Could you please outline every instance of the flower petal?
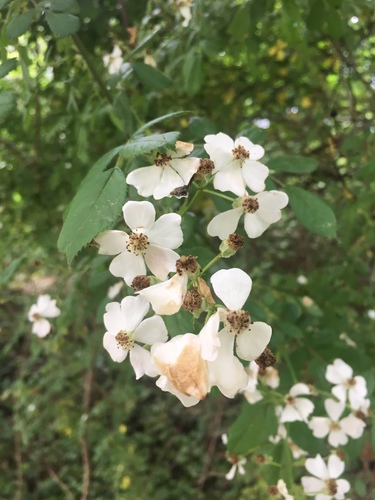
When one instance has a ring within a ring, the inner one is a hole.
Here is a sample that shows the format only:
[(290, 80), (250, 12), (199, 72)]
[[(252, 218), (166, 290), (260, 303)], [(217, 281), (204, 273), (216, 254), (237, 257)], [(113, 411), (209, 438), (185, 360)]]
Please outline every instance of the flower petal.
[(362, 436), (363, 433), (366, 426), (365, 422), (351, 414), (340, 421), (340, 425), (343, 431), (349, 436), (354, 439), (357, 439)]
[(134, 333), (137, 328), (145, 317), (149, 310), (149, 304), (147, 300), (139, 296), (126, 296), (121, 302), (121, 310), (123, 318), (123, 328), (125, 331)]
[(218, 336), (219, 324), (220, 320), (218, 311), (215, 314), (211, 316), (200, 332), (199, 337), (201, 345), (201, 355), (204, 360), (211, 361), (215, 360), (217, 356), (220, 345), (219, 334)]
[(257, 161), (251, 160), (246, 160), (243, 164), (242, 168), (242, 172), (243, 178), (247, 186), (253, 191), (257, 193), (265, 189), (265, 180), (269, 173), (268, 167)]
[(311, 394), (311, 392), (309, 388), (306, 384), (302, 383), (297, 383), (290, 389), (289, 394), (294, 397), (294, 396)]
[(100, 245), (98, 253), (102, 255), (115, 255), (125, 251), (128, 243), (129, 237), (126, 232), (114, 230), (109, 230), (111, 231), (106, 231), (100, 234), (93, 240)]
[[(317, 494), (319, 492), (325, 489), (325, 483), (321, 479), (313, 478), (314, 477), (303, 476), (301, 479), (302, 486), (305, 493), (309, 495)], [(331, 498), (333, 497), (328, 497)]]
[(241, 197), (246, 193), (246, 187), (245, 182), (243, 177), (241, 165), (237, 162), (232, 162), (229, 167), (219, 171), (215, 173), (213, 183), (214, 187), (220, 191), (229, 191)]
[(201, 401), (193, 396), (187, 396), (183, 394), (174, 387), (169, 381), (167, 377), (163, 375), (164, 376), (160, 376), (156, 382), (156, 384), (161, 390), (165, 392), (169, 392), (178, 398), (185, 407), (190, 407), (197, 404)]
[[(175, 189), (182, 186), (184, 183), (184, 181), (180, 175), (168, 164), (167, 166), (161, 167), (162, 171), (160, 182), (155, 188), (153, 195), (156, 200), (171, 196), (171, 192)], [(174, 160), (177, 161), (184, 161), (182, 160)]]
[(134, 253), (126, 251), (121, 253), (113, 259), (109, 267), (109, 271), (115, 276), (124, 278), (126, 284), (130, 286), (135, 276), (142, 275), (146, 275), (146, 266), (142, 255), (135, 255)]
[(250, 361), (254, 360), (260, 356), (270, 341), (272, 333), (272, 328), (267, 324), (263, 322), (253, 322), (250, 327), (249, 330), (241, 332), (236, 338), (236, 351), (238, 356), (242, 359)]
[(326, 464), (320, 454), (319, 454), (314, 458), (310, 458), (306, 459), (305, 463), (305, 467), (308, 472), (313, 475), (320, 479), (321, 479), (325, 480), (330, 478), (331, 477), (328, 471), (327, 465)]
[(262, 235), (266, 230), (270, 224), (263, 220), (257, 212), (252, 214), (250, 213), (246, 213), (244, 219), (244, 228), (249, 238), (256, 238)]
[(167, 315), (172, 315), (178, 312), (182, 305), (187, 289), (188, 278), (186, 274), (180, 275), (176, 274), (171, 278), (164, 282), (153, 285), (136, 293), (146, 298), (150, 302), (153, 309), (156, 314)]
[(33, 323), (32, 329), (32, 333), (36, 334), (38, 337), (43, 338), (47, 336), (50, 332), (51, 328), (51, 325), (47, 319), (41, 318), (39, 319)]
[(229, 310), (240, 310), (246, 301), (250, 293), (252, 286), (252, 280), (245, 272), (238, 268), (226, 269), (218, 271), (211, 276), (211, 282), (215, 293), (222, 301)]
[(335, 359), (332, 365), (328, 365), (327, 367), (325, 376), (328, 381), (334, 384), (340, 384), (351, 378), (353, 374), (353, 369), (346, 363), (340, 359)]
[(303, 421), (307, 422), (307, 418), (314, 410), (314, 405), (309, 399), (305, 398), (296, 398), (295, 402), (295, 406), (297, 410), (301, 416)]
[(328, 459), (327, 466), (328, 477), (331, 478), (335, 479), (339, 477), (344, 471), (345, 467), (345, 465), (344, 461), (340, 459), (337, 455), (333, 454), (334, 455), (330, 455)]
[(157, 342), (166, 342), (168, 337), (167, 329), (163, 320), (161, 317), (155, 315), (142, 321), (139, 325), (134, 331), (134, 337), (135, 341), (144, 343), (145, 344), (152, 345)]
[(135, 372), (137, 380), (145, 374), (151, 377), (154, 377), (158, 375), (158, 371), (153, 362), (151, 356), (150, 352), (138, 345), (134, 345), (130, 352), (130, 362)]
[(265, 191), (257, 194), (257, 198), (259, 203), (259, 208), (257, 212), (261, 218), (269, 224), (277, 222), (281, 219), (281, 209), (285, 207), (288, 203), (288, 197), (285, 193), (280, 191), (273, 190), (271, 191)]
[(166, 280), (170, 272), (176, 272), (176, 262), (180, 257), (174, 250), (156, 245), (150, 245), (147, 250), (145, 254), (145, 260), (148, 267), (152, 273), (158, 278), (162, 280)]
[(180, 160), (172, 160), (169, 165), (178, 173), (182, 180), (182, 181), (178, 187), (182, 185), (188, 185), (190, 181), (193, 176), (197, 171), (200, 163), (200, 159), (192, 157), (193, 158), (187, 158)]
[(117, 362), (121, 362), (125, 360), (127, 356), (129, 351), (122, 348), (118, 345), (116, 339), (114, 335), (106, 331), (103, 338), (103, 345), (110, 355), (113, 361)]
[(340, 418), (345, 408), (345, 402), (339, 401), (341, 402), (336, 402), (335, 400), (331, 399), (326, 399), (324, 403), (326, 411), (328, 415), (332, 421), (337, 422)]
[(154, 191), (160, 183), (162, 175), (162, 168), (155, 165), (139, 168), (129, 173), (126, 179), (127, 184), (135, 186), (138, 192), (138, 194), (144, 197), (149, 197), (153, 195)]
[(137, 228), (144, 228), (147, 230), (151, 229), (155, 221), (155, 216), (156, 214), (154, 206), (150, 202), (146, 201), (130, 201), (125, 203), (122, 210), (123, 210), (124, 220), (131, 230), (135, 230)]
[(324, 438), (325, 437), (329, 434), (330, 430), (330, 425), (331, 421), (329, 418), (325, 417), (312, 417), (312, 418), (309, 423), (309, 427), (313, 432), (314, 437), (320, 438)]
[(210, 236), (218, 236), (221, 240), (225, 240), (230, 234), (234, 233), (238, 225), (241, 216), (243, 212), (242, 208), (236, 208), (224, 212), (219, 214), (213, 218), (210, 222), (207, 227), (207, 231)]
[(175, 213), (162, 215), (155, 223), (152, 228), (147, 234), (149, 238), (150, 243), (153, 244), (172, 249), (178, 248), (183, 242), (183, 235), (181, 227), (181, 216)]
[(346, 445), (348, 442), (348, 438), (346, 434), (341, 430), (332, 430), (329, 434), (328, 438), (328, 442), (332, 447), (336, 447)]

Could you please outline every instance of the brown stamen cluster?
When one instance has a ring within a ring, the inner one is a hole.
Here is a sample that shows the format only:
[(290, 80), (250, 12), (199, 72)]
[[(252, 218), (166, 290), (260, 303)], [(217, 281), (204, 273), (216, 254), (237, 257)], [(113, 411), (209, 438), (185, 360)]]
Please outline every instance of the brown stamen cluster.
[(233, 233), (228, 236), (227, 240), (229, 247), (236, 251), (237, 251), (243, 247), (244, 243), (244, 238), (240, 235), (236, 233)]
[(199, 293), (195, 290), (189, 290), (186, 294), (182, 306), (184, 309), (191, 312), (196, 311), (200, 309), (202, 304), (202, 299)]
[(336, 479), (327, 479), (326, 482), (328, 493), (330, 495), (336, 495), (336, 494), (338, 490), (337, 484), (335, 480)]
[(172, 190), (170, 193), (171, 196), (182, 197), (183, 197), (188, 195), (189, 186), (187, 185), (183, 185)]
[(259, 203), (257, 198), (252, 196), (247, 196), (243, 199), (242, 206), (244, 212), (253, 214), (254, 213), (259, 209)]
[(353, 387), (356, 386), (356, 380), (353, 378), (352, 378), (348, 380), (347, 383), (349, 387)]
[[(264, 370), (268, 367), (273, 365), (276, 361), (276, 357), (271, 350), (267, 347), (266, 347), (262, 354), (258, 357), (255, 361), (260, 368), (260, 371)], [(261, 372), (258, 373), (262, 374)]]
[(125, 350), (129, 350), (133, 348), (134, 346), (134, 338), (132, 334), (127, 332), (123, 330), (119, 331), (121, 332), (118, 332), (115, 338), (116, 339), (118, 348), (121, 348)]
[(229, 332), (236, 335), (240, 334), (242, 330), (248, 330), (251, 323), (251, 319), (249, 313), (240, 309), (239, 311), (230, 311), (227, 315), (226, 321), (227, 325), (226, 325)]
[(126, 247), (128, 252), (131, 252), (137, 255), (144, 253), (149, 245), (148, 236), (142, 233), (131, 232), (129, 236), (129, 240)]
[(341, 430), (341, 427), (339, 423), (337, 422), (331, 421), (329, 426), (331, 431), (334, 431)]
[(215, 167), (215, 165), (213, 161), (209, 159), (205, 158), (207, 159), (200, 159), (199, 166), (196, 174), (206, 175), (207, 174), (211, 174)]
[(193, 256), (189, 255), (191, 256), (181, 256), (181, 258), (176, 261), (176, 270), (177, 272), (180, 276), (185, 272), (195, 273), (198, 270), (197, 257)]
[(296, 401), (296, 399), (292, 396), (289, 395), (286, 399), (286, 403), (292, 405), (294, 405)]
[(38, 313), (34, 313), (32, 316), (33, 320), (37, 321), (41, 319), (43, 317)]
[(249, 159), (250, 155), (249, 151), (244, 148), (244, 147), (240, 145), (238, 146), (232, 150), (232, 153), (235, 159), (238, 160), (243, 161), (247, 159)]
[(168, 164), (172, 159), (173, 158), (169, 155), (165, 153), (163, 153), (157, 152), (154, 162), (155, 165), (161, 167), (168, 165)]
[(150, 285), (150, 279), (148, 276), (144, 275), (137, 275), (133, 280), (131, 284), (131, 286), (134, 290), (135, 291), (139, 291), (143, 289), (148, 288)]
[(268, 488), (268, 492), (270, 496), (277, 496), (279, 495), (279, 491), (276, 485), (272, 485)]

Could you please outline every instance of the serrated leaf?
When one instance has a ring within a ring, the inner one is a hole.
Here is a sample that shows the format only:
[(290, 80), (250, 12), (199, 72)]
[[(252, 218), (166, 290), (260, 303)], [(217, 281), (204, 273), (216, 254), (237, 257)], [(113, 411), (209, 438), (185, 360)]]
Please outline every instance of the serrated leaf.
[(9, 38), (15, 38), (20, 36), (26, 32), (30, 27), (34, 17), (35, 9), (31, 9), (13, 18), (8, 25), (6, 31), (6, 36)]
[(57, 13), (49, 11), (46, 11), (45, 15), (48, 24), (51, 30), (56, 36), (61, 37), (66, 37), (71, 35), (75, 33), (79, 29), (80, 25), (80, 21), (78, 17), (68, 13)]
[(133, 137), (138, 136), (149, 128), (156, 124), (168, 119), (171, 118), (183, 115), (191, 112), (189, 111), (180, 111), (176, 112), (173, 112), (162, 116), (148, 122), (138, 129), (133, 135)]
[(161, 72), (147, 64), (139, 62), (131, 64), (138, 78), (144, 87), (149, 90), (162, 90), (172, 85), (172, 81)]
[(117, 168), (102, 172), (82, 184), (71, 204), (58, 239), (58, 249), (65, 254), (69, 264), (70, 264), (81, 249), (89, 243), (101, 232), (109, 228), (118, 217), (125, 200), (126, 190), (126, 182), (123, 174), (121, 170)]
[(196, 53), (195, 50), (191, 50), (187, 55), (183, 66), (184, 86), (186, 91), (189, 95), (193, 95), (197, 93), (201, 87), (203, 80), (202, 56), (200, 53)]
[(135, 139), (131, 141), (121, 148), (120, 152), (120, 156), (126, 159), (131, 159), (135, 157), (140, 155), (149, 153), (163, 147), (164, 148), (174, 148), (180, 132), (169, 132), (164, 134), (156, 134)]
[(5, 76), (17, 66), (17, 60), (16, 58), (12, 58), (5, 61), (5, 62), (0, 65), (0, 78), (2, 78)]
[(314, 194), (307, 191), (301, 188), (293, 186), (286, 186), (284, 189), (289, 198), (289, 203), (296, 215), (299, 222), (311, 232), (325, 237), (332, 238), (336, 236), (337, 224), (335, 215), (331, 208), (320, 198)]
[(253, 405), (246, 403), (243, 404), (240, 414), (230, 428), (228, 435), (228, 451), (232, 454), (244, 455), (259, 445), (268, 442), (269, 436), (276, 434), (278, 425), (276, 416), (274, 406), (265, 402), (261, 402)]
[(16, 105), (16, 95), (12, 92), (6, 91), (0, 93), (0, 118), (6, 117), (15, 107)]
[(292, 173), (309, 173), (315, 170), (318, 165), (318, 161), (312, 158), (305, 157), (301, 156), (282, 156), (268, 161), (267, 166), (272, 170), (285, 172)]

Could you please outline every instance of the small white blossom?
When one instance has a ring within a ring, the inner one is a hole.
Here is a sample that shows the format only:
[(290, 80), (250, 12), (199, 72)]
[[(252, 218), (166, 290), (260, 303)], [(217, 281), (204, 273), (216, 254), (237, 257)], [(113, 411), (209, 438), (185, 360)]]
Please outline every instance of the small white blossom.
[(271, 366), (270, 367), (266, 367), (259, 375), (261, 382), (265, 384), (274, 389), (278, 388), (280, 383), (280, 379), (278, 370)]
[(258, 378), (259, 367), (255, 361), (251, 361), (248, 368), (246, 370), (248, 377), (248, 382), (246, 387), (242, 391), (245, 397), (250, 404), (253, 404), (259, 401), (263, 398), (262, 394), (257, 390)]
[(372, 320), (375, 320), (375, 310), (371, 309), (372, 310), (368, 310), (367, 315), (368, 313), (368, 317)]
[(278, 492), (282, 495), (285, 500), (294, 500), (294, 498), (293, 496), (289, 494), (285, 481), (281, 479), (279, 479), (277, 485)]
[(307, 276), (301, 275), (297, 277), (297, 282), (302, 285), (308, 284), (307, 283), (308, 281), (306, 277)]
[(42, 338), (48, 335), (51, 329), (51, 323), (45, 318), (54, 318), (60, 315), (61, 311), (56, 305), (56, 299), (51, 299), (50, 295), (40, 295), (37, 300), (37, 303), (31, 306), (28, 312), (28, 317), (29, 321), (33, 322), (32, 333), (33, 333)]
[(265, 189), (265, 180), (269, 173), (269, 168), (257, 161), (264, 156), (264, 150), (260, 145), (255, 145), (248, 139), (244, 137), (239, 137), (234, 141), (227, 135), (223, 133), (204, 136), (205, 143), (204, 147), (210, 158), (215, 164), (215, 168), (213, 172), (214, 178), (214, 187), (221, 191), (230, 191), (240, 197), (245, 195), (247, 186), (253, 191), (257, 193)]
[(122, 52), (120, 48), (116, 45), (115, 45), (111, 54), (108, 54), (103, 57), (103, 60), (104, 66), (108, 68), (108, 73), (111, 74), (115, 74), (119, 72), (121, 68), (123, 63)]
[(332, 365), (328, 365), (325, 374), (327, 380), (331, 383), (336, 385), (333, 387), (331, 392), (340, 400), (345, 402), (348, 395), (348, 397), (351, 408), (355, 409), (362, 404), (367, 395), (367, 389), (366, 380), (361, 376), (357, 376), (353, 377), (353, 369), (341, 359), (335, 359)]
[(143, 319), (149, 311), (149, 305), (147, 301), (141, 297), (127, 296), (120, 303), (114, 302), (107, 304), (104, 316), (104, 323), (107, 331), (104, 335), (103, 341), (103, 345), (110, 355), (113, 361), (118, 362), (123, 362), (130, 352), (130, 362), (138, 379), (145, 374), (152, 377), (156, 376), (158, 373), (152, 361), (150, 352), (135, 342), (143, 344), (152, 345), (157, 342), (161, 343), (167, 340), (167, 330), (163, 321), (159, 316), (153, 316), (147, 319)]
[(305, 464), (306, 470), (315, 477), (305, 476), (300, 479), (305, 493), (309, 496), (314, 496), (316, 500), (329, 500), (333, 498), (338, 500), (342, 500), (345, 498), (345, 494), (350, 490), (350, 485), (348, 481), (344, 479), (337, 479), (343, 472), (345, 467), (344, 462), (336, 455), (331, 455), (330, 454), (327, 465), (319, 454), (314, 458), (307, 458)]
[(269, 226), (281, 219), (281, 209), (285, 207), (288, 203), (288, 196), (282, 192), (273, 190), (273, 191), (265, 191), (253, 196), (246, 195), (240, 198), (237, 198), (233, 204), (233, 209), (224, 212), (214, 217), (208, 225), (207, 231), (210, 236), (218, 236), (221, 240), (225, 240), (231, 234), (235, 232), (241, 217), (244, 213), (244, 228), (249, 238), (256, 238), (262, 235)]
[(324, 403), (328, 417), (312, 417), (309, 423), (309, 427), (313, 431), (313, 435), (318, 438), (325, 438), (328, 434), (328, 442), (331, 446), (336, 447), (347, 444), (349, 435), (352, 439), (357, 439), (362, 436), (365, 427), (365, 423), (354, 415), (352, 414), (340, 420), (339, 420), (345, 408), (345, 402), (337, 402), (331, 399), (327, 399)]
[(227, 459), (232, 465), (231, 469), (229, 471), (225, 476), (225, 477), (228, 481), (233, 480), (237, 472), (241, 475), (244, 475), (245, 473), (244, 465), (247, 463), (247, 459), (243, 457), (240, 457), (236, 455), (232, 455), (227, 457)]
[(189, 24), (192, 18), (191, 9), (192, 9), (193, 1), (191, 0), (175, 0), (176, 5), (179, 9), (180, 14), (183, 18), (182, 26), (186, 28)]
[(131, 228), (131, 233), (114, 230), (106, 231), (98, 235), (94, 240), (100, 245), (99, 254), (108, 255), (117, 255), (110, 265), (109, 270), (114, 276), (123, 278), (129, 286), (137, 275), (146, 275), (146, 265), (155, 276), (162, 280), (166, 279), (169, 272), (174, 271), (176, 262), (179, 256), (173, 249), (177, 248), (183, 243), (183, 236), (181, 228), (181, 219), (180, 215), (173, 213), (163, 215), (155, 221), (155, 208), (149, 201), (128, 201), (123, 207), (124, 222)]
[(285, 423), (285, 422), (300, 421), (307, 422), (307, 417), (311, 414), (314, 409), (314, 405), (308, 398), (298, 397), (301, 395), (307, 395), (311, 394), (309, 387), (305, 384), (301, 383), (297, 383), (292, 387), (288, 393), (285, 398), (285, 406), (282, 411), (280, 418), (280, 422)]
[(129, 173), (126, 179), (127, 183), (134, 186), (137, 190), (139, 195), (146, 197), (153, 196), (155, 200), (173, 196), (180, 198), (188, 193), (181, 194), (179, 188), (187, 187), (192, 177), (197, 171), (199, 167), (200, 159), (192, 157), (188, 158), (181, 158), (191, 153), (194, 148), (193, 144), (177, 141), (176, 144), (176, 151), (168, 151), (164, 153), (157, 152), (154, 162), (155, 165), (138, 168)]

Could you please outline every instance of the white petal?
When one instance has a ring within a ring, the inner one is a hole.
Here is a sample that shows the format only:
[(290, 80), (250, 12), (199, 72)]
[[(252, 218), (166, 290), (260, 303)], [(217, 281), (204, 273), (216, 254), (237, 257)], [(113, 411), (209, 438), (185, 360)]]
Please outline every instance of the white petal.
[(183, 234), (181, 228), (181, 216), (175, 213), (163, 215), (156, 221), (151, 230), (147, 233), (150, 243), (160, 246), (172, 249), (178, 248), (183, 242)]
[(148, 301), (143, 298), (139, 296), (126, 296), (121, 302), (121, 309), (124, 319), (124, 329), (128, 332), (134, 332), (148, 312), (149, 310), (149, 306)]
[(301, 416), (304, 422), (305, 421), (306, 421), (308, 416), (314, 411), (314, 404), (309, 400), (305, 398), (296, 398), (295, 402), (295, 406), (297, 410)]
[(310, 394), (311, 392), (309, 388), (306, 384), (302, 383), (297, 383), (290, 389), (289, 394), (294, 397), (295, 396), (301, 395)]
[(170, 197), (173, 190), (184, 185), (184, 182), (180, 175), (171, 167), (171, 166), (167, 165), (163, 167), (157, 167), (162, 169), (162, 173), (161, 177), (160, 182), (155, 188), (154, 193), (154, 197), (156, 201), (165, 197)]
[(312, 417), (312, 418), (309, 423), (309, 427), (313, 432), (314, 437), (320, 438), (324, 438), (325, 437), (329, 434), (330, 430), (330, 425), (331, 421), (329, 418), (323, 417)]
[(201, 354), (202, 358), (208, 361), (212, 361), (216, 359), (220, 345), (220, 341), (218, 333), (219, 327), (219, 316), (218, 312), (209, 318), (206, 324), (199, 333), (199, 337), (201, 345)]
[(126, 284), (130, 286), (135, 276), (142, 275), (146, 275), (146, 266), (142, 255), (136, 255), (131, 252), (126, 251), (121, 253), (116, 257), (114, 258), (109, 267), (111, 274), (117, 277), (121, 277), (125, 279)]
[(158, 375), (158, 371), (155, 366), (152, 360), (150, 352), (138, 345), (134, 345), (130, 352), (130, 362), (135, 372), (137, 380), (145, 374), (151, 377), (154, 377)]
[(156, 384), (159, 388), (165, 392), (169, 392), (178, 398), (185, 407), (190, 407), (197, 404), (201, 401), (193, 396), (188, 396), (183, 394), (174, 387), (170, 382), (167, 377), (163, 375), (163, 376), (159, 377)]
[(197, 171), (200, 163), (200, 159), (192, 157), (193, 158), (187, 158), (180, 160), (172, 160), (170, 163), (171, 167), (178, 173), (182, 181), (178, 187), (182, 185), (188, 185), (190, 181), (193, 176)]
[(346, 445), (348, 441), (348, 438), (345, 433), (341, 430), (332, 430), (329, 434), (328, 438), (328, 442), (332, 447), (336, 447)]
[(272, 330), (270, 326), (263, 322), (254, 322), (250, 327), (248, 331), (242, 332), (236, 337), (236, 351), (238, 356), (242, 359), (250, 361), (254, 360), (260, 356), (270, 341), (272, 333)]
[(245, 272), (237, 268), (227, 270), (223, 269), (215, 273), (211, 278), (211, 282), (216, 295), (221, 299), (228, 309), (233, 310), (240, 310), (246, 301), (250, 293), (252, 285), (252, 280)]
[(168, 337), (168, 333), (164, 322), (161, 317), (157, 316), (153, 316), (148, 318), (141, 322), (139, 326), (134, 330), (134, 337), (135, 341), (144, 343), (145, 344), (152, 345), (157, 342), (166, 342)]
[(113, 302), (106, 305), (106, 312), (103, 319), (105, 327), (106, 327), (107, 331), (115, 335), (120, 331), (125, 329), (124, 323), (125, 323), (123, 314), (121, 308), (121, 304), (117, 302)]
[(340, 384), (351, 378), (353, 374), (352, 368), (341, 359), (335, 359), (332, 365), (328, 365), (326, 371), (326, 379), (330, 382), (334, 384)]
[(281, 415), (280, 418), (280, 422), (283, 423), (297, 421), (302, 421), (302, 418), (300, 414), (295, 407), (289, 404), (287, 404), (283, 410)]
[(339, 477), (344, 471), (345, 467), (345, 463), (338, 456), (334, 454), (333, 454), (329, 456), (327, 464), (328, 470), (328, 477), (331, 478), (335, 479)]
[(236, 476), (235, 475), (237, 468), (236, 464), (233, 464), (230, 470), (229, 471), (225, 476), (226, 479), (229, 480), (234, 480), (232, 479)]
[(194, 148), (194, 144), (181, 141), (176, 141), (176, 146), (175, 144), (176, 151), (168, 151), (168, 154), (173, 158), (177, 157), (181, 157), (189, 155), (193, 150)]
[(342, 385), (335, 385), (331, 390), (332, 394), (341, 401), (345, 403), (346, 401), (346, 396), (347, 392), (346, 388)]
[(126, 179), (127, 183), (136, 187), (138, 194), (144, 197), (149, 197), (153, 195), (154, 191), (160, 183), (161, 178), (162, 174), (162, 168), (155, 165), (139, 168), (129, 173)]
[(318, 454), (315, 458), (310, 458), (306, 459), (305, 463), (305, 467), (308, 472), (313, 475), (320, 479), (325, 480), (330, 478), (331, 477), (328, 471), (328, 470), (327, 466), (322, 457)]
[(118, 345), (116, 339), (114, 335), (106, 331), (103, 338), (103, 345), (110, 355), (113, 361), (117, 362), (121, 362), (125, 360), (127, 356), (129, 351), (122, 348)]
[(123, 207), (123, 211), (124, 219), (127, 225), (133, 230), (137, 228), (144, 228), (150, 231), (155, 221), (155, 214), (156, 214), (154, 206), (150, 202), (146, 201), (128, 201)]
[(331, 399), (326, 399), (324, 403), (326, 411), (328, 415), (332, 421), (337, 422), (340, 418), (345, 408), (345, 402), (339, 401), (341, 402), (336, 402), (335, 400)]
[(225, 240), (230, 234), (234, 233), (238, 225), (240, 218), (243, 213), (242, 208), (235, 208), (237, 209), (232, 209), (217, 215), (210, 222), (207, 227), (207, 231), (210, 236), (218, 236), (221, 240)]
[(361, 376), (354, 376), (355, 385), (350, 387), (348, 391), (348, 396), (351, 408), (356, 408), (362, 404), (367, 395), (367, 384), (365, 379)]
[(246, 187), (242, 172), (241, 165), (237, 162), (233, 162), (230, 167), (219, 171), (214, 175), (214, 179), (213, 183), (214, 187), (220, 191), (229, 191), (241, 197), (245, 195), (246, 191)]
[(205, 143), (204, 147), (206, 151), (210, 156), (218, 152), (223, 151), (230, 152), (234, 147), (234, 141), (227, 135), (223, 133), (216, 134), (212, 134), (204, 136)]
[(259, 208), (257, 212), (264, 221), (268, 222), (268, 224), (275, 223), (281, 219), (281, 213), (280, 209), (284, 208), (288, 203), (288, 196), (283, 192), (273, 190), (268, 192), (265, 191), (257, 194), (257, 198), (259, 203)]
[(314, 477), (303, 476), (301, 479), (302, 486), (305, 493), (308, 494), (315, 494), (325, 489), (325, 482), (320, 479), (312, 478)]
[(162, 280), (166, 280), (170, 272), (174, 272), (176, 269), (176, 262), (180, 257), (174, 250), (156, 245), (150, 245), (147, 250), (145, 254), (145, 260), (148, 267), (152, 273), (158, 278)]
[(56, 301), (55, 299), (51, 299), (49, 295), (41, 295), (38, 299), (37, 303), (39, 310), (39, 314), (44, 317), (51, 318), (59, 316), (61, 312), (59, 308), (56, 307)]
[(181, 308), (187, 289), (188, 278), (186, 274), (180, 275), (176, 274), (170, 279), (164, 282), (153, 285), (136, 293), (146, 298), (150, 302), (153, 309), (156, 314), (167, 315), (171, 315), (177, 313)]
[(236, 147), (240, 145), (242, 146), (249, 152), (251, 161), (252, 160), (257, 160), (263, 157), (264, 153), (264, 149), (260, 145), (256, 145), (249, 140), (248, 138), (241, 136), (235, 140), (235, 147)]
[(354, 439), (357, 439), (362, 436), (363, 433), (366, 426), (365, 422), (351, 414), (340, 421), (340, 425), (343, 431), (349, 436)]
[(265, 180), (269, 173), (268, 167), (257, 161), (250, 160), (246, 160), (242, 167), (242, 174), (246, 184), (251, 190), (257, 193), (265, 189)]
[(33, 304), (30, 308), (28, 312), (28, 320), (33, 322), (35, 321), (34, 316), (36, 314), (41, 314), (39, 313), (39, 309), (37, 305), (38, 304)]
[(347, 480), (343, 479), (340, 479), (336, 481), (337, 491), (335, 498), (338, 500), (344, 500), (345, 496), (345, 495), (350, 489), (350, 484)]
[(32, 329), (32, 333), (36, 334), (38, 337), (43, 338), (49, 334), (51, 329), (51, 326), (48, 320), (43, 318), (39, 319), (33, 323)]
[(259, 215), (258, 212), (252, 213), (246, 213), (244, 219), (244, 227), (247, 234), (249, 238), (256, 238), (262, 235), (269, 226), (269, 223), (265, 222)]
[(100, 246), (98, 253), (102, 255), (115, 255), (120, 253), (126, 251), (126, 247), (129, 239), (129, 237), (124, 231), (110, 230), (112, 231), (107, 231), (100, 234), (94, 239)]

